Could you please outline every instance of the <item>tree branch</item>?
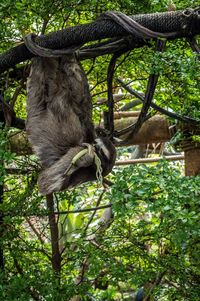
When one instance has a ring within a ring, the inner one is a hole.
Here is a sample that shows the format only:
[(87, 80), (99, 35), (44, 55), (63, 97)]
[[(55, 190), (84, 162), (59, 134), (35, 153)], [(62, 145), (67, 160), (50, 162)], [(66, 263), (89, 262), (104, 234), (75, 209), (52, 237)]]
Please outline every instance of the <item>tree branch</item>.
[[(93, 41), (108, 38), (121, 38), (128, 35), (126, 29), (125, 29), (114, 21), (106, 18), (99, 18), (97, 21), (86, 24), (76, 26), (53, 32), (47, 35), (38, 36), (35, 41), (40, 47), (51, 49), (68, 49), (73, 46), (83, 45), (84, 44)], [(190, 10), (171, 12), (148, 14), (131, 16), (132, 19), (148, 29), (157, 32), (164, 33), (177, 32), (176, 38), (181, 37), (193, 36), (200, 33), (200, 20), (199, 16), (200, 12), (200, 8), (191, 9)], [(29, 59), (34, 56), (27, 48), (24, 43), (23, 43), (15, 47), (0, 55), (0, 74), (19, 63)], [(140, 47), (146, 44), (147, 40), (142, 39), (132, 36), (131, 43), (131, 48)], [(85, 54), (80, 54), (80, 58), (84, 59)], [(108, 48), (107, 53), (110, 53)], [(105, 49), (103, 53), (106, 53)]]
[[(199, 124), (199, 120), (197, 120), (193, 118), (187, 116), (183, 116), (171, 111), (165, 110), (167, 109), (162, 108), (154, 103), (152, 101), (151, 103), (151, 107), (157, 111), (167, 116), (177, 120), (181, 121), (185, 123), (189, 123), (194, 125)], [(130, 84), (125, 84), (122, 80), (118, 78), (117, 80), (125, 90), (129, 92), (132, 95), (139, 98), (142, 102), (144, 101), (145, 97), (141, 94), (134, 90), (128, 85)]]
[(49, 213), (49, 221), (51, 236), (52, 254), (52, 266), (55, 273), (59, 276), (61, 269), (61, 256), (59, 248), (59, 240), (58, 227), (55, 216), (54, 209), (54, 205), (53, 194), (46, 196), (47, 206)]

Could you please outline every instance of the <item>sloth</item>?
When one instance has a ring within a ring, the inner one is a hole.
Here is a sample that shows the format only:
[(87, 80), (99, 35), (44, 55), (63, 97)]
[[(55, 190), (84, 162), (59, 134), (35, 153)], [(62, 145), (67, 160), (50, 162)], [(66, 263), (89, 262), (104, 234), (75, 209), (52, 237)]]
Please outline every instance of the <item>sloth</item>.
[(112, 170), (116, 157), (116, 151), (114, 146), (110, 140), (106, 137), (97, 137), (92, 120), (92, 104), (87, 79), (83, 69), (74, 54), (55, 58), (36, 57), (32, 59), (32, 64), (30, 74), (27, 83), (27, 110), (26, 131), (34, 152), (40, 159), (42, 170), (38, 178), (38, 184), (39, 190), (42, 195), (46, 195), (73, 187), (82, 183), (106, 176)]

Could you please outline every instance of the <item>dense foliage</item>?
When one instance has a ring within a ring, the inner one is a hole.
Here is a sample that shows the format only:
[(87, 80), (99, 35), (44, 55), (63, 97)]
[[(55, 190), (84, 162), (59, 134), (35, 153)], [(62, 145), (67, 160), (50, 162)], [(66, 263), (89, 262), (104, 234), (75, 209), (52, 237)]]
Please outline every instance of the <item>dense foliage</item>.
[[(142, 286), (154, 296), (154, 300), (197, 300), (199, 295), (199, 226), (198, 222), (200, 177), (183, 177), (180, 172), (180, 166), (173, 166), (165, 161), (150, 167), (144, 165), (114, 170), (112, 176), (115, 182), (111, 189), (105, 192), (93, 185), (85, 185), (74, 192), (57, 194), (57, 210), (62, 212), (67, 209), (79, 210), (85, 208), (91, 208), (92, 204), (96, 204), (103, 195), (101, 205), (112, 204), (113, 216), (108, 225), (99, 220), (103, 210), (97, 211), (93, 217), (93, 212), (81, 212), (61, 215), (58, 220), (60, 232), (59, 246), (62, 251), (62, 266), (61, 279), (56, 279), (51, 267), (49, 237), (46, 217), (47, 213), (42, 202), (36, 191), (27, 191), (27, 178), (18, 180), (20, 187), (16, 188), (17, 180), (10, 179), (11, 184), (14, 180), (15, 190), (5, 192), (4, 206), (0, 206), (5, 213), (3, 243), (6, 261), (6, 274), (2, 274), (0, 297), (5, 300), (32, 300), (34, 294), (43, 296), (45, 300), (69, 300), (75, 293), (80, 295), (86, 300), (106, 300), (134, 300), (130, 297)], [(85, 270), (78, 286), (74, 286), (74, 278), (81, 275), (81, 269)]]
[[(103, 187), (96, 183), (89, 183), (70, 191), (56, 194), (54, 207), (58, 232), (57, 243), (60, 254), (60, 262), (59, 273), (55, 271), (54, 257), (52, 257), (52, 234), (49, 227), (49, 214), (45, 199), (40, 196), (37, 189), (37, 174), (40, 166), (34, 155), (24, 155), (18, 156), (10, 151), (10, 138), (18, 135), (19, 130), (11, 128), (3, 123), (0, 130), (0, 272), (0, 299), (5, 301), (50, 300), (78, 300), (74, 296), (81, 296), (81, 300), (130, 300), (134, 300), (136, 294), (141, 287), (147, 299), (163, 301), (173, 300), (182, 301), (197, 301), (200, 295), (199, 226), (200, 176), (192, 177), (183, 177), (183, 164), (170, 164), (164, 161), (153, 165), (138, 165), (134, 167), (115, 168), (109, 178), (112, 183), (111, 187)], [(161, 73), (155, 96), (156, 103), (165, 108), (200, 120), (200, 91), (199, 86), (200, 70), (197, 63), (199, 58), (197, 54), (193, 53), (186, 40), (177, 40), (167, 44), (165, 53), (155, 53), (155, 46), (152, 41), (152, 48), (137, 49), (121, 56), (118, 60), (114, 82), (114, 93), (121, 91), (126, 95), (117, 103), (115, 109), (120, 109), (131, 100), (115, 79), (121, 78), (139, 92), (145, 93), (149, 72), (156, 71)], [(31, 32), (43, 34), (69, 26), (89, 22), (95, 19), (105, 10), (117, 10), (130, 14), (165, 11), (172, 5), (173, 1), (127, 0), (106, 1), (102, 0), (79, 1), (59, 0), (54, 1), (40, 0), (2, 0), (0, 4), (0, 26), (1, 52), (21, 43), (23, 36)], [(6, 102), (12, 106), (19, 117), (25, 119), (27, 69), (30, 62), (17, 66), (16, 70), (4, 73), (0, 80), (0, 93)], [(87, 60), (82, 63), (88, 75), (94, 106), (94, 120), (97, 124), (106, 105), (98, 100), (107, 96), (106, 74), (110, 56), (106, 55), (93, 60)], [(175, 2), (177, 9), (198, 6), (198, 1), (180, 0)], [(118, 152), (122, 159), (133, 150), (123, 148)], [(23, 77), (13, 77), (14, 72), (23, 68)], [(183, 139), (184, 133), (180, 131), (174, 139)], [(199, 142), (199, 134), (191, 132), (195, 141)], [(177, 122), (172, 119), (168, 121), (174, 126)], [(98, 210), (94, 208), (101, 206), (107, 207)], [(136, 110), (142, 106), (137, 103)]]

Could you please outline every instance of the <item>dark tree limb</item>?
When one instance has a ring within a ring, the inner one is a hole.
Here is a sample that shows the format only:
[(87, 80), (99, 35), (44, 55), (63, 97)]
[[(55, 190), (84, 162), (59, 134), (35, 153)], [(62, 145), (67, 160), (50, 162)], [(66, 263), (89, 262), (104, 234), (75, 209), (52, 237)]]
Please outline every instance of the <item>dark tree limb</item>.
[(10, 126), (13, 127), (20, 129), (24, 129), (25, 128), (25, 124), (24, 120), (20, 119), (21, 118), (16, 117), (16, 114), (13, 109), (12, 106), (5, 102), (2, 96), (0, 94), (0, 112), (4, 113), (2, 114), (0, 114), (0, 122), (4, 124), (5, 126), (10, 127)]
[[(80, 25), (37, 37), (35, 40), (38, 45), (45, 48), (54, 49), (66, 49), (93, 41), (108, 38), (121, 38), (127, 36), (127, 31), (113, 20), (101, 18), (96, 21), (91, 23)], [(200, 33), (200, 8), (190, 9), (183, 11), (148, 14), (131, 16), (132, 19), (148, 29), (152, 31), (163, 33), (170, 33), (175, 32), (177, 33), (173, 38), (192, 36)], [(22, 44), (7, 51), (0, 56), (0, 74), (19, 63), (29, 59), (34, 56), (27, 48), (23, 42)], [(141, 46), (147, 44), (146, 40), (138, 39), (136, 36), (132, 41), (132, 49), (135, 48), (135, 44), (140, 40)], [(83, 59), (85, 55), (79, 56)]]
[(200, 61), (200, 55), (199, 57), (200, 52), (200, 48), (198, 44), (197, 43), (197, 42), (194, 37), (188, 37), (188, 39), (187, 39), (189, 43), (191, 48), (193, 48), (191, 49), (199, 55), (197, 57)]
[(114, 126), (114, 102), (112, 89), (113, 87), (113, 77), (114, 75), (117, 58), (122, 54), (120, 53), (116, 53), (118, 54), (114, 54), (111, 59), (108, 68), (107, 75), (108, 97), (107, 103), (108, 111), (104, 112), (104, 127), (108, 132), (109, 130), (110, 137), (113, 138)]
[(59, 238), (58, 227), (54, 211), (54, 203), (53, 194), (51, 194), (46, 196), (47, 207), (49, 212), (48, 219), (49, 217), (49, 221), (51, 236), (52, 254), (52, 266), (53, 270), (58, 277), (59, 277), (61, 269), (61, 256), (59, 248)]
[[(150, 116), (147, 115), (149, 109), (151, 105), (154, 94), (158, 80), (159, 76), (159, 74), (152, 73), (149, 77), (147, 88), (143, 102), (143, 106), (141, 110), (141, 112), (136, 123), (124, 129), (117, 133), (116, 132), (117, 136), (120, 136), (125, 134), (129, 132), (130, 133), (128, 137), (127, 138), (128, 140), (134, 135), (138, 132), (142, 125), (144, 121), (148, 119)], [(158, 39), (157, 42), (156, 47), (156, 51), (162, 52), (164, 49), (166, 44), (166, 40), (163, 41)]]
[[(171, 118), (178, 120), (182, 122), (191, 124), (195, 125), (199, 124), (199, 120), (197, 120), (193, 118), (187, 116), (183, 116), (178, 114), (174, 112), (169, 111), (159, 106), (152, 102), (151, 103), (151, 107), (157, 111)], [(130, 84), (125, 84), (121, 79), (117, 79), (117, 80), (125, 90), (127, 90), (130, 94), (135, 96), (141, 100), (143, 102), (144, 100), (144, 96), (131, 88), (129, 85)]]

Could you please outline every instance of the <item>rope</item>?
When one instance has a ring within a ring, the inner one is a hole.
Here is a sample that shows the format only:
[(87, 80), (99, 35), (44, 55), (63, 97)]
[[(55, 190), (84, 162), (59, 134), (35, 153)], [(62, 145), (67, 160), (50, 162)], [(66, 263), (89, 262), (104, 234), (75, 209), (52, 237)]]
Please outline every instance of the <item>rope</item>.
[(102, 175), (103, 171), (100, 158), (98, 156), (93, 145), (87, 143), (83, 143), (83, 146), (86, 146), (87, 148), (80, 151), (75, 155), (71, 161), (70, 165), (68, 167), (64, 173), (64, 175), (67, 175), (72, 167), (73, 166), (75, 166), (78, 160), (79, 160), (84, 156), (87, 154), (90, 156), (93, 156), (95, 167), (96, 165), (96, 176), (97, 180), (101, 185), (103, 182), (103, 177)]

